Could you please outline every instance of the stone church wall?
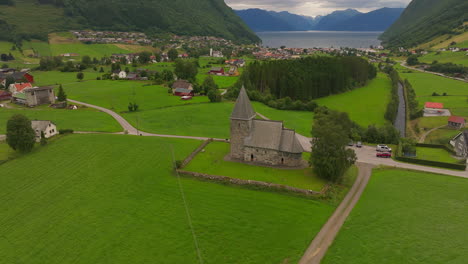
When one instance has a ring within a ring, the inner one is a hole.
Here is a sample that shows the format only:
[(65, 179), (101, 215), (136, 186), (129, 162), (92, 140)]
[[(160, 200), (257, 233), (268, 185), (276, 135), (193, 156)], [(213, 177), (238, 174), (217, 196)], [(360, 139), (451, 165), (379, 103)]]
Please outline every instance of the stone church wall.
[(275, 150), (257, 148), (249, 147), (244, 147), (244, 155), (243, 160), (247, 162), (261, 163), (274, 166), (280, 166), (297, 167), (302, 165), (302, 154), (296, 154), (280, 152)]

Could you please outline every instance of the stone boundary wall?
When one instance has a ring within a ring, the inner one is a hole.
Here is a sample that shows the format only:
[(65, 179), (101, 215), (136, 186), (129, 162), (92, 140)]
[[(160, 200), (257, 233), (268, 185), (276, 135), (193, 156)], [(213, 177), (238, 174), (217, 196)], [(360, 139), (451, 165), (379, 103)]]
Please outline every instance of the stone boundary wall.
[(206, 146), (212, 142), (213, 142), (213, 139), (209, 139), (205, 141), (195, 150), (184, 160), (180, 166), (180, 168), (184, 168), (186, 166), (194, 159), (197, 154), (203, 150)]
[(226, 183), (242, 186), (250, 186), (263, 188), (278, 191), (288, 192), (301, 194), (307, 196), (318, 196), (322, 195), (327, 191), (328, 187), (327, 185), (319, 192), (314, 191), (310, 190), (301, 189), (289, 186), (258, 181), (249, 180), (245, 180), (223, 176), (212, 175), (200, 173), (192, 172), (181, 170), (176, 171), (181, 175), (198, 178), (204, 179), (217, 182)]

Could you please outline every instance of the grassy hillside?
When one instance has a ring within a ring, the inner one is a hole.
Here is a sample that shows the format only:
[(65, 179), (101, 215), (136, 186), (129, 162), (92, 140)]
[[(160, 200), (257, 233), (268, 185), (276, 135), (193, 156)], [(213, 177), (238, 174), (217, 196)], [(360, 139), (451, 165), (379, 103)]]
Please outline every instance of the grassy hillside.
[(78, 263), (82, 264), (101, 263), (127, 264), (154, 263), (178, 264), (183, 263), (198, 263), (197, 255), (180, 190), (182, 186), (203, 262), (207, 264), (224, 263), (228, 264), (285, 263), (296, 263), (315, 235), (334, 210), (333, 206), (303, 198), (228, 186), (192, 179), (182, 178), (180, 184), (171, 171), (171, 149), (175, 150), (175, 158), (179, 160), (184, 158), (199, 145), (199, 141), (111, 135), (73, 135), (60, 139), (28, 155), (0, 166), (0, 258), (2, 263)]
[(466, 263), (468, 252), (466, 248), (468, 241), (466, 234), (466, 221), (468, 214), (466, 207), (468, 200), (468, 179), (410, 171), (396, 170), (376, 170), (356, 207), (355, 207), (336, 238), (322, 263), (345, 264), (379, 263), (386, 264), (400, 263), (425, 264), (447, 263), (458, 264)]
[(413, 0), (409, 5), (402, 15), (380, 38), (389, 46), (393, 46), (414, 47), (427, 42), (442, 35), (447, 34), (453, 31), (458, 27), (462, 25), (465, 20), (468, 20), (468, 1), (464, 0)]
[[(197, 1), (183, 0), (178, 1), (164, 0), (140, 0), (136, 1), (114, 0), (102, 0), (98, 1), (86, 0), (77, 1), (71, 0), (40, 1), (34, 0), (13, 0), (14, 6), (1, 4), (0, 13), (0, 38), (11, 40), (17, 40), (25, 37), (46, 40), (48, 33), (73, 29), (90, 28), (100, 30), (133, 31), (140, 31), (150, 33), (169, 33), (193, 35), (207, 35), (223, 37), (229, 39), (244, 42), (259, 42), (258, 38), (222, 0), (201, 0)], [(54, 3), (54, 5), (48, 4), (37, 4), (42, 3)]]

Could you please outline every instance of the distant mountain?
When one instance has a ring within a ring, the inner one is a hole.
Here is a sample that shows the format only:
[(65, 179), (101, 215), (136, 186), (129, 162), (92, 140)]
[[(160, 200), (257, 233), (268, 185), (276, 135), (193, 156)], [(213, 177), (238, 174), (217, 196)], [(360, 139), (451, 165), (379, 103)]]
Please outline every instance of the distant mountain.
[(283, 20), (284, 21), (293, 28), (294, 31), (303, 31), (312, 30), (317, 24), (320, 20), (322, 16), (315, 17), (303, 16), (290, 13), (285, 11), (281, 12), (276, 12), (270, 11), (269, 13), (274, 16)]
[(243, 42), (251, 43), (261, 41), (233, 11), (223, 0), (201, 0), (193, 1), (183, 0), (179, 1), (169, 0), (72, 0), (0, 0), (0, 39), (20, 42), (23, 39), (33, 38), (47, 40), (48, 33), (60, 31), (83, 29), (126, 31), (139, 31), (149, 33), (171, 33), (183, 35), (192, 35), (215, 36)]
[(283, 19), (284, 18), (277, 17), (270, 12), (265, 10), (259, 9), (248, 9), (246, 10), (241, 10), (235, 11), (242, 19), (254, 32), (271, 31), (292, 31), (294, 30), (293, 26)]
[(413, 0), (400, 17), (381, 37), (384, 43), (388, 46), (414, 47), (420, 44), (425, 43), (440, 36), (453, 33), (460, 30), (456, 28), (463, 26), (464, 21), (468, 21), (468, 0)]
[(383, 8), (368, 13), (358, 14), (352, 17), (341, 22), (336, 23), (328, 28), (334, 31), (384, 31), (388, 29), (401, 15), (405, 8)]
[(352, 9), (346, 9), (348, 10), (336, 11), (334, 12), (321, 18), (319, 22), (314, 28), (314, 30), (335, 30), (334, 27), (339, 24), (357, 15), (362, 14), (362, 13), (356, 10)]

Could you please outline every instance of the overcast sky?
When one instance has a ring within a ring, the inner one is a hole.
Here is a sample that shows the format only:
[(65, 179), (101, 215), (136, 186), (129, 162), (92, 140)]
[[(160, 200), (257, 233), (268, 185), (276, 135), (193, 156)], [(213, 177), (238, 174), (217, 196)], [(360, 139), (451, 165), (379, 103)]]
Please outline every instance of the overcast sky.
[(324, 15), (328, 14), (336, 10), (342, 10), (350, 8), (356, 9), (362, 12), (366, 12), (385, 7), (406, 7), (411, 0), (331, 0), (327, 1), (323, 0), (225, 0), (226, 3), (234, 9), (240, 9), (257, 8), (275, 11), (288, 11), (293, 13), (311, 16)]

